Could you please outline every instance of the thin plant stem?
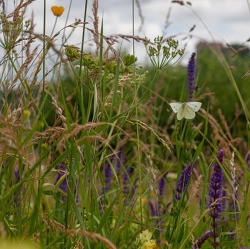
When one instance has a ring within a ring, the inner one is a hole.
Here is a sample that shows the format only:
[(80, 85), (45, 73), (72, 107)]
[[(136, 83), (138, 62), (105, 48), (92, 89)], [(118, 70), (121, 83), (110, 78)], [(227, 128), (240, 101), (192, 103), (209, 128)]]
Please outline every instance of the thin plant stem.
[[(51, 38), (53, 34), (57, 23), (58, 17), (57, 16), (54, 23), (51, 33), (50, 37), (51, 35)], [(65, 33), (65, 30), (64, 31)]]

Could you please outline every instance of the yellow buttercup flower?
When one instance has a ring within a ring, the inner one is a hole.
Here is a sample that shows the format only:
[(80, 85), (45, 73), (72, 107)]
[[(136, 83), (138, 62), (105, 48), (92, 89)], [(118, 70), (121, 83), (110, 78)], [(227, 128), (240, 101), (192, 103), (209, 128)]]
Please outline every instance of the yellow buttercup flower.
[(54, 15), (58, 17), (62, 15), (64, 11), (64, 7), (62, 6), (52, 6), (51, 8), (51, 12), (52, 11)]
[(143, 248), (146, 249), (153, 249), (157, 248), (156, 242), (153, 240), (149, 240), (151, 241), (147, 241), (143, 244)]

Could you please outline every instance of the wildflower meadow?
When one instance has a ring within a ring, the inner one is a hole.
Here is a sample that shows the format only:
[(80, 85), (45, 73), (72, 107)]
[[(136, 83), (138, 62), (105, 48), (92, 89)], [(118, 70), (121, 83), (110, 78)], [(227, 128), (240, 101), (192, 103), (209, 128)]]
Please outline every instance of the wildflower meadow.
[[(64, 0), (59, 7), (51, 1), (44, 0), (43, 20), (38, 23), (36, 13), (27, 12), (34, 0), (13, 0), (13, 8), (8, 7), (10, 1), (2, 0), (0, 4), (0, 47), (1, 58), (0, 97), (0, 248), (27, 248), (142, 249), (167, 248), (171, 249), (250, 248), (250, 136), (249, 47), (242, 45), (201, 41), (190, 54), (187, 65), (179, 63), (187, 53), (185, 44), (176, 36), (157, 36), (153, 39), (133, 34), (106, 35), (104, 22), (98, 8), (98, 0), (85, 0), (84, 15), (71, 23), (66, 20), (71, 10)], [(141, 44), (149, 62), (140, 64), (135, 44)], [(143, 1), (127, 1), (133, 8), (133, 16), (137, 15), (136, 6), (143, 6)], [(70, 39), (76, 32), (81, 35), (80, 43)], [(121, 46), (125, 41), (133, 48), (131, 53)], [(171, 1), (175, 4), (192, 6), (190, 2)], [(45, 22), (49, 12), (55, 23)], [(42, 33), (37, 31), (37, 25), (42, 25)], [(90, 41), (92, 48), (86, 46)], [(75, 3), (71, 0), (69, 7)]]

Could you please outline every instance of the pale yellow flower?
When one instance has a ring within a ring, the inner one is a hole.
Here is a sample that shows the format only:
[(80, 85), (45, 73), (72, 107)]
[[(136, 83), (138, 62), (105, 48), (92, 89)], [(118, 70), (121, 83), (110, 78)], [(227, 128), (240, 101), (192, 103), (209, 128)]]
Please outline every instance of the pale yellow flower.
[(148, 229), (147, 229), (143, 231), (142, 231), (138, 236), (136, 240), (137, 240), (137, 244), (141, 245), (140, 246), (139, 249), (153, 249), (157, 248), (156, 242), (153, 238), (152, 240), (152, 233), (148, 231)]
[(58, 17), (62, 15), (64, 11), (64, 7), (62, 6), (52, 6), (51, 8), (51, 12), (52, 11), (54, 15)]
[(150, 230), (147, 229), (143, 231), (139, 234), (139, 237), (140, 241), (149, 241), (152, 237), (152, 233), (148, 231)]

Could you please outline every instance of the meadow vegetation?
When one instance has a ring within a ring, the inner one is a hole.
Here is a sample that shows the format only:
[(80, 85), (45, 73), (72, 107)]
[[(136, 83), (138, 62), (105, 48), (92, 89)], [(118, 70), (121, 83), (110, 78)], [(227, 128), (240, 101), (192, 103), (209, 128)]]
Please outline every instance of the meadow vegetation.
[[(66, 18), (68, 10), (61, 6), (53, 6), (50, 14), (55, 16), (55, 23), (51, 35), (46, 32), (46, 18), (42, 35), (36, 32), (36, 16), (27, 17), (26, 10), (33, 1), (27, 0), (15, 1), (13, 10), (8, 12), (6, 8), (7, 1), (1, 0), (0, 5), (1, 10), (0, 21), (1, 26), (0, 41), (1, 49), (0, 110), (0, 248), (113, 248), (129, 249), (176, 248), (180, 249), (193, 248), (250, 248), (249, 214), (250, 182), (249, 123), (250, 118), (249, 67), (249, 48), (242, 46), (201, 43), (191, 56), (187, 68), (175, 62), (182, 57), (185, 51), (178, 42), (178, 38), (156, 37), (152, 42), (146, 38), (130, 35), (106, 36), (103, 31), (104, 26), (98, 14), (98, 0), (84, 1), (92, 6), (92, 14), (85, 11), (84, 20), (77, 20), (61, 29), (57, 29), (58, 18)], [(203, 104), (194, 119), (178, 119), (168, 103), (177, 102), (198, 101)], [(142, 43), (151, 62), (150, 66), (138, 65), (136, 52), (130, 54), (119, 51), (116, 46), (121, 40), (129, 40), (131, 44)], [(68, 42), (70, 37), (77, 29), (83, 35), (80, 46)], [(90, 51), (85, 48), (86, 33), (93, 37), (94, 50)], [(86, 18), (92, 15), (92, 23), (87, 23)], [(44, 0), (44, 9), (49, 3)]]

